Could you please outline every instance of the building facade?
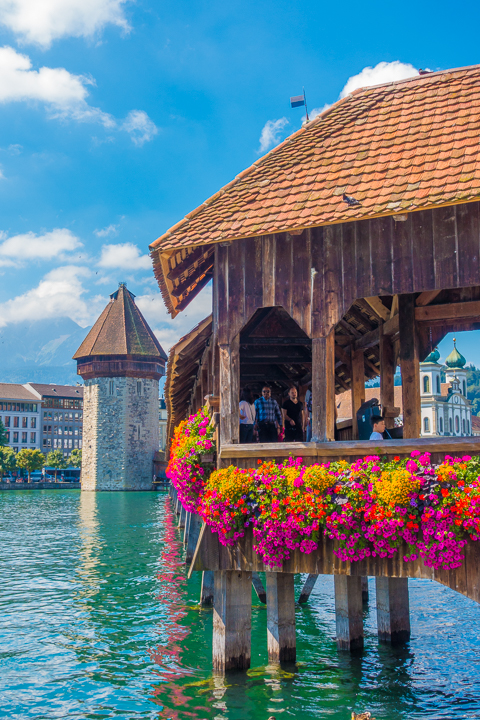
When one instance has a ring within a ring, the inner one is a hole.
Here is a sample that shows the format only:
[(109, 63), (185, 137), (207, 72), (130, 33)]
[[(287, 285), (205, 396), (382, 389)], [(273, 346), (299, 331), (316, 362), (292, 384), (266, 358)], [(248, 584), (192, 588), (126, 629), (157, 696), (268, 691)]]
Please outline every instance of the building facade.
[(74, 356), (77, 361), (77, 372), (84, 378), (84, 428), (82, 462), (82, 490), (146, 490), (152, 487), (154, 457), (159, 448), (159, 379), (164, 374), (166, 355), (136, 305), (133, 296), (122, 282), (117, 291), (111, 295), (109, 303)]
[[(420, 364), (421, 402), (421, 437), (446, 436), (473, 436), (471, 406), (467, 396), (467, 377), (465, 368), (466, 360), (458, 351), (454, 339), (454, 348), (445, 361), (445, 368), (438, 363), (440, 355), (437, 349), (431, 352), (424, 362)], [(446, 382), (441, 382), (441, 370), (445, 370)]]
[(82, 449), (83, 441), (83, 386), (65, 386), (53, 384), (45, 384), (29, 383), (25, 385), (41, 402), (40, 443), (40, 449), (46, 454), (53, 450), (62, 450), (64, 456), (68, 457), (73, 449)]
[(23, 449), (41, 449), (41, 399), (24, 385), (11, 383), (0, 383), (0, 419), (5, 427), (7, 435), (7, 444), (16, 452)]

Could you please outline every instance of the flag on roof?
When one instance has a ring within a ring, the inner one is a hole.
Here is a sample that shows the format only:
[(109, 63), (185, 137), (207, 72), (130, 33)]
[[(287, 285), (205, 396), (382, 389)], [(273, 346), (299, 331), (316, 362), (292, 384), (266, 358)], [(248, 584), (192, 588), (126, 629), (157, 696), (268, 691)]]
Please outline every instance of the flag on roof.
[(299, 107), (305, 105), (305, 97), (306, 96), (303, 95), (299, 96), (295, 96), (290, 98), (291, 106), (291, 108)]

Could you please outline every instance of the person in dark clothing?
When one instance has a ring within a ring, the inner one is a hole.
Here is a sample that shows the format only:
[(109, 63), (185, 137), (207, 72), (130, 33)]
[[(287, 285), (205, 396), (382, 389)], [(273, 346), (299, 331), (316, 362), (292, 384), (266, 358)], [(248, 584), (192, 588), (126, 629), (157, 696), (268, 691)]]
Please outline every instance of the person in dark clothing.
[(266, 384), (262, 389), (262, 397), (255, 400), (256, 426), (258, 429), (259, 439), (259, 443), (278, 442), (278, 432), (282, 424), (282, 416), (277, 401), (271, 397), (271, 390)]
[(305, 421), (303, 403), (298, 400), (298, 395), (296, 387), (290, 387), (288, 394), (288, 399), (284, 401), (282, 408), (284, 416), (285, 430), (285, 442), (302, 442), (304, 438), (304, 429)]

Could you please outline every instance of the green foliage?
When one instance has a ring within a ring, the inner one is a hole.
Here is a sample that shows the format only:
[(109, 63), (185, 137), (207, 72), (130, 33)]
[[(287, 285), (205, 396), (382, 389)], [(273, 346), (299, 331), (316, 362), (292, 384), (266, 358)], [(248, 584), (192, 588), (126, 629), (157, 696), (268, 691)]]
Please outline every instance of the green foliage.
[(64, 456), (63, 452), (60, 450), (56, 450), (49, 452), (46, 458), (46, 466), (54, 468), (55, 472), (55, 480), (57, 480), (57, 476), (58, 470), (65, 469), (68, 465), (67, 459)]
[(472, 404), (472, 414), (480, 417), (480, 369), (478, 369), (473, 365), (471, 364), (466, 367), (467, 379), (467, 396)]
[(5, 429), (5, 427), (2, 421), (0, 419), (0, 447), (3, 447), (7, 445), (7, 433)]
[(2, 478), (4, 473), (11, 472), (15, 470), (16, 466), (16, 457), (14, 452), (12, 448), (4, 446), (0, 446), (0, 478)]
[(27, 470), (28, 474), (28, 482), (30, 482), (30, 478), (31, 472), (41, 469), (45, 464), (45, 457), (41, 451), (36, 449), (21, 449), (16, 456), (16, 463), (18, 467)]
[(68, 465), (76, 468), (80, 468), (81, 467), (82, 457), (82, 450), (80, 449), (73, 449), (68, 459)]

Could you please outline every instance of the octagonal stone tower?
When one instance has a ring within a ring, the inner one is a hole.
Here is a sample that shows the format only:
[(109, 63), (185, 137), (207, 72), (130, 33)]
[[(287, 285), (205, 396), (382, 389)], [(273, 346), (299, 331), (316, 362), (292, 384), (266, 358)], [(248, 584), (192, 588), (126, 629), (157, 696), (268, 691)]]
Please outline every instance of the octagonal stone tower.
[(166, 355), (135, 303), (133, 294), (127, 290), (125, 283), (120, 283), (118, 290), (110, 296), (110, 301), (74, 356), (77, 361), (77, 372), (85, 380), (82, 464), (82, 490), (148, 490), (152, 488), (154, 454), (159, 449), (159, 416), (158, 412), (159, 380), (165, 372)]

